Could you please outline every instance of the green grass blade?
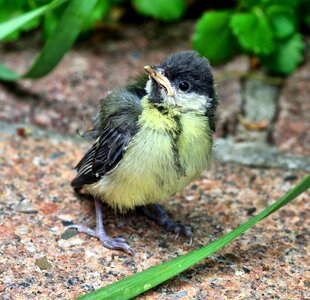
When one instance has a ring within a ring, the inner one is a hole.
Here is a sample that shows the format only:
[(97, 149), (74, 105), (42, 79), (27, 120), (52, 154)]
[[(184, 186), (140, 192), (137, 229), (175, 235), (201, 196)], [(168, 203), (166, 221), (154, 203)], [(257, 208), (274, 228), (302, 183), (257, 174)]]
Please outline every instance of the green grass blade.
[(11, 81), (16, 80), (20, 78), (20, 75), (13, 71), (9, 69), (5, 66), (0, 64), (0, 79), (5, 79), (3, 80)]
[(57, 26), (54, 32), (48, 40), (42, 50), (38, 58), (30, 69), (23, 77), (28, 78), (38, 78), (43, 76), (50, 72), (58, 63), (62, 58), (66, 52), (70, 49), (82, 28), (84, 22), (89, 15), (96, 4), (97, 0), (71, 0), (67, 8)]
[[(28, 71), (24, 75), (20, 75), (0, 64), (0, 80), (7, 80), (5, 81), (17, 80), (21, 78), (38, 78), (47, 74), (55, 68), (58, 63), (73, 44), (82, 28), (85, 21), (91, 13), (95, 5), (98, 0), (71, 0), (68, 6), (62, 16), (54, 32), (47, 41), (38, 57)], [(55, 0), (50, 5), (54, 2), (54, 6), (68, 0)], [(1, 26), (0, 31), (1, 33)]]
[(0, 25), (0, 40), (4, 38), (15, 31), (23, 26), (30, 21), (44, 14), (50, 10), (69, 0), (55, 0), (48, 4), (36, 9), (19, 16), (12, 19), (1, 24)]
[(208, 245), (202, 247), (196, 250), (190, 252), (184, 255), (141, 272), (118, 281), (114, 283), (78, 298), (80, 300), (89, 300), (93, 299), (99, 300), (114, 299), (130, 299), (158, 285), (182, 272), (197, 263), (204, 259), (216, 251), (220, 249), (235, 239), (244, 232), (266, 217), (291, 201), (310, 187), (310, 173), (297, 185), (285, 195), (248, 221), (234, 230), (217, 240)]

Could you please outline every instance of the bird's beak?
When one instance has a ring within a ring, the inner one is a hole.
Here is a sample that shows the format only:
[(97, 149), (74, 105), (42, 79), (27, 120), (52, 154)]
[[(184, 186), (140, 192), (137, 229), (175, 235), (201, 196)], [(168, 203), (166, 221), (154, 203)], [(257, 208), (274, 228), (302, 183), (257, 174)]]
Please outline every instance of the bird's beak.
[(168, 96), (173, 96), (174, 94), (173, 89), (170, 82), (166, 76), (164, 76), (164, 72), (161, 68), (150, 66), (145, 66), (144, 69), (147, 74), (154, 79), (154, 80), (165, 88)]

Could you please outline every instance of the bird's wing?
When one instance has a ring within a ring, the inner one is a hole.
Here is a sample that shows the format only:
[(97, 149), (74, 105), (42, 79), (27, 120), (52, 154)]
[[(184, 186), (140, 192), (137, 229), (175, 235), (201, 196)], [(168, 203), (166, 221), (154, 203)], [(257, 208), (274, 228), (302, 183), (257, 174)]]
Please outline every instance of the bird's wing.
[[(114, 90), (111, 95), (113, 96), (111, 98), (109, 94), (106, 98), (101, 100), (102, 105), (101, 106), (103, 111), (107, 108), (103, 107), (107, 104), (105, 103), (114, 102), (109, 99), (116, 97), (115, 98), (117, 102), (125, 90), (128, 98), (128, 95), (132, 95), (131, 96), (130, 102), (139, 102), (146, 94), (145, 86), (149, 78), (146, 74), (144, 74), (134, 78), (133, 83), (128, 85), (127, 88)], [(84, 132), (78, 134), (90, 141), (95, 141), (100, 135), (100, 129), (102, 121), (102, 117), (99, 112), (95, 117), (93, 121), (93, 128)], [(113, 105), (108, 105), (107, 109), (113, 108)], [(111, 112), (106, 112), (105, 115), (111, 115)], [(125, 106), (129, 103), (126, 101), (124, 100)], [(133, 108), (137, 111), (136, 107)], [(126, 111), (126, 108), (123, 110)], [(115, 97), (115, 93), (117, 96)]]
[(75, 188), (83, 187), (83, 185), (97, 182), (104, 175), (114, 169), (121, 160), (125, 153), (128, 145), (130, 141), (137, 131), (138, 127), (137, 122), (142, 110), (140, 102), (140, 98), (125, 89), (114, 91), (101, 101), (100, 121), (97, 125), (97, 129), (100, 134), (95, 142), (76, 167), (78, 174), (71, 184)]

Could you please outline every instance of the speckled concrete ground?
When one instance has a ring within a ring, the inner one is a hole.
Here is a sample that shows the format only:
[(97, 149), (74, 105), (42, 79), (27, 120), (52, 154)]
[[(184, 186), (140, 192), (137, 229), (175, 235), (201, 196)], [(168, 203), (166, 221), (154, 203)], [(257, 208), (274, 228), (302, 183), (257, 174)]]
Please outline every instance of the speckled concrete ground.
[[(106, 208), (106, 228), (111, 235), (124, 237), (137, 252), (133, 257), (119, 251), (106, 250), (96, 239), (83, 234), (65, 233), (65, 226), (73, 222), (94, 225), (94, 213), (92, 201), (78, 199), (68, 184), (74, 175), (73, 167), (88, 145), (78, 140), (28, 136), (20, 136), (20, 130), (14, 134), (1, 132), (0, 139), (1, 158), (0, 217), (0, 291), (2, 299), (70, 299), (194, 249), (217, 238), (245, 221), (286, 192), (304, 176), (303, 172), (291, 172), (278, 169), (252, 169), (236, 165), (215, 162), (210, 170), (182, 193), (170, 199), (165, 205), (175, 218), (193, 226), (195, 232), (192, 247), (183, 237), (175, 241), (173, 235), (165, 233), (162, 229), (141, 215), (134, 213), (119, 216)], [(250, 299), (278, 298), (283, 299), (306, 299), (309, 295), (309, 273), (307, 269), (310, 249), (308, 243), (310, 213), (307, 193), (265, 220), (232, 244), (197, 266), (144, 295), (140, 299)]]
[[(135, 212), (120, 216), (105, 208), (106, 228), (111, 235), (124, 237), (137, 252), (133, 257), (119, 251), (106, 250), (96, 239), (64, 229), (66, 224), (85, 223), (93, 226), (95, 221), (93, 203), (87, 199), (79, 199), (72, 191), (69, 184), (74, 175), (73, 168), (88, 146), (83, 140), (73, 137), (76, 129), (86, 126), (96, 109), (98, 99), (114, 86), (122, 85), (141, 71), (145, 64), (158, 62), (172, 52), (190, 48), (189, 38), (193, 27), (193, 21), (188, 22), (166, 26), (151, 22), (138, 26), (132, 25), (106, 33), (97, 33), (91, 40), (77, 45), (50, 76), (37, 81), (24, 80), (17, 84), (0, 84), (0, 120), (7, 122), (5, 126), (0, 122), (0, 277), (0, 299), (70, 299), (187, 252), (214, 240), (240, 224), (284, 194), (304, 176), (306, 172), (267, 168), (251, 168), (234, 164), (224, 164), (215, 160), (211, 169), (182, 193), (170, 199), (165, 206), (175, 218), (194, 227), (195, 232), (192, 247), (183, 237), (176, 240), (152, 222)], [(212, 256), (201, 264), (140, 297), (146, 299), (310, 299), (309, 262), (309, 192), (259, 224), (228, 247)], [(287, 80), (280, 92), (278, 111), (269, 137), (274, 146), (281, 151), (306, 157), (310, 152), (309, 84), (310, 58)], [(249, 70), (247, 57), (238, 57), (226, 65), (215, 69), (216, 78), (223, 78), (226, 72), (238, 75), (218, 82), (221, 100), (218, 136), (235, 138), (238, 116), (242, 109), (242, 83), (238, 74)], [(41, 45), (35, 35), (13, 43), (0, 45), (0, 60), (16, 70), (25, 70)], [(35, 124), (50, 131), (38, 132), (27, 124)], [(68, 135), (56, 136), (52, 131)]]

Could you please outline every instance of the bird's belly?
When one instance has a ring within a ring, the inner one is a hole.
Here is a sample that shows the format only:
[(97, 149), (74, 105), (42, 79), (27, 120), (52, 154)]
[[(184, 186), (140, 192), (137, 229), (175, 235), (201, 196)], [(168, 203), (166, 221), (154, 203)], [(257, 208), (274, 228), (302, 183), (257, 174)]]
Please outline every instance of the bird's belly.
[(211, 142), (208, 135), (205, 130), (205, 126), (198, 128), (201, 124), (196, 124), (190, 121), (190, 118), (182, 117), (181, 121), (183, 129), (177, 140), (171, 136), (168, 132), (153, 130), (147, 127), (140, 130), (130, 143), (126, 152), (122, 160), (117, 167), (109, 174), (104, 176), (101, 180), (96, 183), (91, 185), (89, 192), (99, 197), (113, 207), (123, 210), (129, 209), (136, 206), (159, 202), (165, 200), (170, 196), (183, 188), (193, 179), (200, 175), (202, 171), (206, 168), (209, 162), (209, 155), (211, 147)]

